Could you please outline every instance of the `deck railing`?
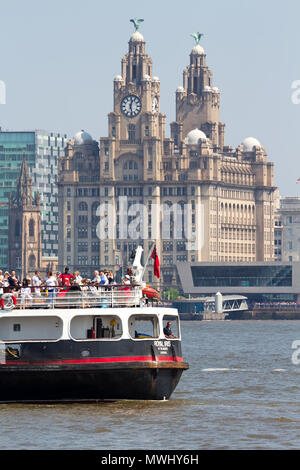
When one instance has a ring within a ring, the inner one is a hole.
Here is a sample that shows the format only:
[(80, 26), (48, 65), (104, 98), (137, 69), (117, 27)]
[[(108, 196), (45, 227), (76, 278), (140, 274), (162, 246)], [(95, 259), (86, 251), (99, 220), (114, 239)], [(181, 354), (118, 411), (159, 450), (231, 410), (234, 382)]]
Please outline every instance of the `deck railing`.
[(100, 308), (117, 307), (139, 307), (142, 303), (142, 290), (140, 286), (132, 285), (116, 285), (94, 286), (72, 286), (71, 287), (39, 288), (32, 287), (26, 293), (20, 289), (3, 288), (3, 293), (0, 297), (2, 309), (7, 309), (14, 308), (18, 309), (53, 308), (85, 308), (96, 307)]

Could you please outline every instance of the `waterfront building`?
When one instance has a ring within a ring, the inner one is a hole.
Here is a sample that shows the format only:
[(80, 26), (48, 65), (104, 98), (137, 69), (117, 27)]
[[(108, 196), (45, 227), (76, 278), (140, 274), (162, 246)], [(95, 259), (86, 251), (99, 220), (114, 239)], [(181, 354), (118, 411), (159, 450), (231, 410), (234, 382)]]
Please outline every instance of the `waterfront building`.
[(41, 217), (42, 249), (43, 256), (54, 258), (58, 256), (58, 213), (57, 190), (57, 162), (58, 158), (63, 152), (66, 142), (66, 134), (53, 133), (41, 130), (27, 131), (1, 131), (0, 132), (0, 222), (1, 226), (0, 233), (0, 265), (2, 269), (6, 269), (11, 268), (8, 263), (8, 243), (9, 233), (8, 229), (9, 217), (9, 197), (11, 192), (15, 191), (19, 174), (24, 156), (25, 156), (29, 169), (30, 176), (32, 177), (32, 189), (34, 194), (39, 193), (40, 195)]
[(61, 158), (59, 164), (59, 179), (58, 183), (59, 195), (59, 268), (61, 272), (66, 265), (73, 271), (79, 269), (82, 277), (90, 277), (93, 270), (99, 269), (100, 263), (100, 242), (96, 233), (96, 229), (99, 218), (96, 213), (99, 205), (100, 193), (100, 173), (99, 144), (86, 132), (82, 130), (76, 134), (74, 138), (68, 141), (65, 151), (65, 157)]
[(213, 295), (220, 291), (223, 295), (242, 295), (247, 297), (250, 303), (259, 302), (300, 302), (300, 262), (281, 262), (264, 262), (242, 263), (178, 263), (177, 266), (182, 287), (184, 294), (194, 297)]
[(275, 253), (275, 257), (277, 252), (278, 260), (281, 260), (285, 262), (300, 261), (300, 197), (282, 197), (280, 200), (280, 206), (275, 215), (274, 243)]
[[(66, 264), (85, 272), (94, 265), (116, 269), (139, 243), (143, 245), (146, 253), (155, 242), (161, 263), (161, 288), (180, 284), (175, 263), (208, 261), (236, 262), (270, 261), (274, 259), (274, 195), (273, 164), (267, 161), (266, 150), (256, 138), (248, 137), (235, 149), (225, 144), (225, 125), (220, 120), (220, 90), (214, 86), (212, 72), (206, 64), (206, 53), (199, 43), (195, 45), (190, 54), (190, 62), (183, 72), (183, 85), (176, 89), (176, 121), (171, 123), (171, 137), (166, 137), (166, 116), (160, 110), (160, 79), (153, 74), (152, 59), (147, 55), (144, 37), (137, 29), (130, 38), (128, 51), (121, 61), (121, 74), (116, 76), (113, 83), (113, 110), (108, 116), (108, 136), (100, 138), (99, 181), (85, 181), (85, 164), (77, 165), (77, 151), (72, 143), (73, 149), (60, 159), (59, 181), (60, 219), (60, 267)], [(116, 237), (98, 237), (98, 252), (92, 253), (90, 242), (96, 243), (98, 236), (92, 223), (97, 200), (90, 193), (99, 188), (98, 202), (114, 208), (114, 216), (107, 225), (106, 232), (113, 226)], [(143, 234), (137, 233), (137, 239), (130, 238), (122, 225), (123, 215), (127, 212), (129, 223), (134, 222), (135, 213), (133, 208), (138, 203), (146, 209), (143, 219)], [(170, 213), (175, 204), (180, 208), (189, 207), (187, 224), (191, 234), (190, 241), (176, 218), (176, 209)], [(79, 235), (85, 237), (88, 246), (84, 257), (79, 251), (82, 247)], [(153, 270), (150, 265), (146, 271), (145, 281), (153, 283)], [(125, 197), (127, 202), (126, 208), (121, 204)], [(72, 214), (67, 207), (75, 208)], [(162, 207), (162, 211), (157, 215), (157, 209)], [(163, 232), (167, 227), (170, 233)]]

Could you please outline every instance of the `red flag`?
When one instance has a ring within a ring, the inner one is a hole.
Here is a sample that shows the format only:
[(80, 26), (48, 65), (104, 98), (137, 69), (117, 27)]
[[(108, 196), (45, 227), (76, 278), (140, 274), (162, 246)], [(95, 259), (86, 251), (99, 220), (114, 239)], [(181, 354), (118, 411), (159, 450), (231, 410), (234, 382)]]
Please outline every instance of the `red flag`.
[(296, 181), (296, 185), (297, 184), (300, 182), (300, 178), (299, 177)]
[(154, 261), (154, 274), (158, 279), (160, 278), (159, 263), (159, 258), (157, 254), (156, 247), (157, 246), (155, 246), (151, 255), (151, 257)]

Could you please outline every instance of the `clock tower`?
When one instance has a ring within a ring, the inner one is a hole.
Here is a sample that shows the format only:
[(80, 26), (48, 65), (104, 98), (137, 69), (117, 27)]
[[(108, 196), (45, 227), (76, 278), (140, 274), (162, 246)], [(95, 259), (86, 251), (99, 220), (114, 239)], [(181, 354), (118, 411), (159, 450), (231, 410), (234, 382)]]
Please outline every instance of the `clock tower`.
[(186, 137), (189, 132), (196, 128), (201, 129), (210, 140), (215, 148), (223, 152), (224, 140), (225, 124), (220, 121), (220, 92), (218, 88), (213, 86), (213, 78), (212, 73), (206, 63), (206, 54), (202, 46), (199, 44), (202, 34), (195, 33), (191, 35), (196, 40), (196, 44), (193, 48), (190, 54), (190, 63), (183, 72), (183, 86), (179, 86), (176, 91), (176, 121), (171, 124), (171, 134), (174, 139), (176, 145)]
[[(100, 259), (102, 265), (115, 264), (124, 263), (130, 251), (138, 244), (143, 244), (142, 239), (132, 240), (129, 244), (127, 236), (121, 233), (120, 223), (122, 216), (122, 211), (119, 207), (119, 197), (127, 197), (128, 207), (134, 204), (147, 204), (159, 202), (160, 194), (159, 182), (164, 180), (163, 169), (163, 158), (165, 134), (166, 116), (160, 112), (160, 79), (152, 74), (153, 69), (152, 60), (146, 52), (144, 37), (138, 30), (140, 20), (131, 20), (136, 28), (128, 43), (128, 51), (121, 61), (121, 73), (114, 78), (113, 85), (113, 110), (108, 116), (108, 137), (100, 139), (100, 200), (116, 208), (116, 239), (101, 240)], [(144, 226), (144, 232), (150, 244), (155, 238), (153, 233)], [(148, 246), (144, 246), (145, 252), (148, 253)], [(157, 249), (161, 242), (157, 239)], [(112, 263), (107, 261), (116, 260)]]
[[(121, 74), (115, 77), (113, 87), (113, 110), (108, 116), (108, 138), (101, 138), (101, 177), (102, 181), (124, 180), (136, 182), (143, 179), (160, 179), (160, 165), (162, 149), (162, 143), (165, 137), (165, 128), (166, 116), (160, 112), (160, 82), (158, 78), (152, 75), (152, 60), (145, 51), (145, 41), (141, 33), (137, 29), (130, 38), (128, 52), (121, 61)], [(123, 171), (126, 167), (126, 161), (128, 169), (130, 159), (136, 172), (124, 175)]]

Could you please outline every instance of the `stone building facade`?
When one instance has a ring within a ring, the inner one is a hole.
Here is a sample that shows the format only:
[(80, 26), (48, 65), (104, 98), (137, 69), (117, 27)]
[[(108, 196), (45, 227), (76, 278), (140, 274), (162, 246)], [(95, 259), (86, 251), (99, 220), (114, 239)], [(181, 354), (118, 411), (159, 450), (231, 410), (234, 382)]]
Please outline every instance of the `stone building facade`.
[[(225, 144), (225, 125), (220, 120), (220, 92), (213, 84), (213, 74), (206, 64), (205, 50), (198, 44), (191, 50), (189, 66), (183, 71), (183, 86), (178, 87), (176, 93), (176, 121), (171, 123), (171, 136), (166, 138), (166, 116), (160, 110), (160, 79), (153, 75), (152, 59), (146, 53), (144, 37), (136, 30), (129, 40), (128, 51), (121, 61), (121, 74), (116, 76), (113, 83), (113, 110), (108, 116), (108, 136), (100, 139), (100, 146), (86, 133), (82, 132), (69, 142), (65, 156), (59, 159), (59, 263), (61, 270), (66, 263), (73, 269), (77, 269), (89, 276), (93, 269), (106, 266), (115, 269), (124, 264), (137, 244), (143, 244), (146, 256), (152, 244), (156, 243), (161, 265), (161, 287), (167, 288), (171, 285), (178, 285), (176, 263), (186, 261), (220, 261), (224, 262), (245, 261), (270, 261), (274, 259), (274, 195), (273, 164), (267, 161), (266, 151), (257, 139), (248, 137), (235, 149)], [(128, 224), (135, 228), (136, 238), (125, 229), (122, 221), (126, 214)], [(153, 283), (153, 270), (150, 262), (144, 279)], [(101, 231), (98, 226), (104, 220)], [(87, 251), (81, 255), (82, 247)]]
[(282, 197), (280, 200), (280, 205), (275, 214), (274, 241), (274, 246), (275, 260), (278, 261), (289, 262), (300, 261), (300, 197)]

